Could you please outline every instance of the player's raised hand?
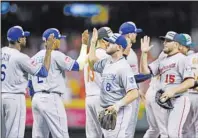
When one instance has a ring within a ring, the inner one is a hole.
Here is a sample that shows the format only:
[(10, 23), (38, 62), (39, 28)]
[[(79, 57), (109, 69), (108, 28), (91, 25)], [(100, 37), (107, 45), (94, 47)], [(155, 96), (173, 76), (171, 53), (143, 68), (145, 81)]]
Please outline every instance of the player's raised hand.
[(91, 41), (91, 43), (96, 43), (96, 42), (98, 39), (98, 32), (96, 28), (94, 28), (93, 31)]
[(56, 39), (55, 39), (53, 34), (50, 34), (50, 35), (46, 43), (48, 44), (46, 46), (47, 50), (54, 50), (54, 47)]
[(89, 35), (88, 30), (85, 30), (82, 34), (82, 44), (88, 45), (89, 41)]
[(150, 37), (146, 36), (144, 36), (141, 40), (141, 51), (145, 53), (149, 52), (149, 51), (153, 46), (152, 44), (150, 47)]

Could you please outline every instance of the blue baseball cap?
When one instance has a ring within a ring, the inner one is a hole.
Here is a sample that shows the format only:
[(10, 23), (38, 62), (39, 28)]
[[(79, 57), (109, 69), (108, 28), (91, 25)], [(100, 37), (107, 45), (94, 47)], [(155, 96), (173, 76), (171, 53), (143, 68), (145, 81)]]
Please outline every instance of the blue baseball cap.
[(110, 43), (117, 44), (117, 45), (121, 45), (123, 49), (124, 47), (124, 50), (127, 46), (127, 39), (126, 41), (125, 37), (118, 33), (114, 33), (111, 37), (107, 38), (108, 37), (103, 38), (104, 40)]
[(181, 33), (182, 34), (176, 34), (174, 38), (174, 41), (179, 43), (181, 45), (188, 47), (194, 47), (197, 45), (193, 43), (192, 40), (191, 36), (190, 35)]
[(56, 39), (60, 39), (65, 38), (67, 37), (65, 35), (61, 35), (58, 29), (54, 28), (50, 28), (46, 30), (45, 30), (42, 36), (43, 41), (47, 41), (48, 38), (52, 33)]
[(23, 37), (27, 37), (30, 36), (30, 32), (26, 31), (23, 31), (23, 28), (20, 26), (14, 26), (10, 28), (7, 33), (7, 40), (10, 41), (16, 41)]
[(142, 29), (136, 27), (135, 23), (133, 22), (126, 22), (122, 24), (119, 29), (119, 33), (123, 35), (130, 33), (139, 33), (143, 31)]

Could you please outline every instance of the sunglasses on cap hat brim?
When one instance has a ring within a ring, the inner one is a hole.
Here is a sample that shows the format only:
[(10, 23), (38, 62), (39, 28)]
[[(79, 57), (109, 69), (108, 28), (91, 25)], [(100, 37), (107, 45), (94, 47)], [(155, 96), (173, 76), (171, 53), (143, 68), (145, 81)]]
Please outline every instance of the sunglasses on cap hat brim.
[(115, 44), (115, 43), (112, 39), (105, 37), (102, 39), (110, 43)]
[(58, 37), (58, 39), (64, 39), (68, 36), (64, 35), (60, 35), (62, 36)]
[(173, 40), (169, 38), (164, 36), (160, 36), (159, 39), (163, 41), (169, 41), (169, 42), (173, 41)]

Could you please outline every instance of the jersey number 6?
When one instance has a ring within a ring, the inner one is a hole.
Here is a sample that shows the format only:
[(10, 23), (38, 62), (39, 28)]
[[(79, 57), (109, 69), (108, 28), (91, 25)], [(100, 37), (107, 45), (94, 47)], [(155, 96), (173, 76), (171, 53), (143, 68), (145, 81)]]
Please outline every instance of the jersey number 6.
[(167, 74), (166, 77), (165, 83), (174, 83), (175, 81), (175, 75), (171, 75)]
[(43, 80), (40, 80), (39, 76), (37, 76), (37, 82), (39, 83), (43, 83)]
[(86, 74), (88, 74), (87, 78), (87, 82), (94, 81), (95, 75), (93, 69), (92, 71), (88, 65), (87, 71), (88, 73)]
[(6, 76), (5, 71), (4, 73), (3, 69), (6, 69), (6, 65), (5, 64), (1, 64), (1, 81), (4, 81)]

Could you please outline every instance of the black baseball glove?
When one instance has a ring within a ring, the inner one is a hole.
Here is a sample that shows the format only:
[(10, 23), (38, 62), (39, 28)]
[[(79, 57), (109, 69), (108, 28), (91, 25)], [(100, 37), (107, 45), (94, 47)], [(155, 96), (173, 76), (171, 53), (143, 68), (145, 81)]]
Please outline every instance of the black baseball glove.
[(103, 129), (110, 130), (110, 129), (113, 130), (115, 129), (117, 118), (117, 112), (115, 111), (110, 111), (106, 109), (102, 111), (99, 113), (99, 119), (98, 117), (101, 126)]
[(157, 104), (163, 108), (168, 109), (173, 109), (174, 108), (171, 102), (171, 99), (166, 100), (165, 102), (161, 102), (160, 99), (160, 98), (164, 92), (165, 91), (161, 89), (159, 90), (158, 90), (155, 97), (155, 102), (156, 100)]

